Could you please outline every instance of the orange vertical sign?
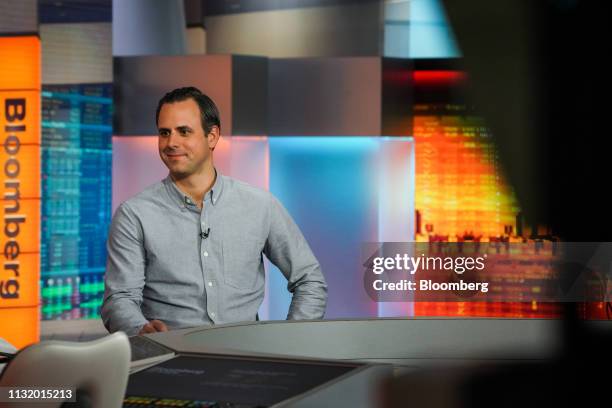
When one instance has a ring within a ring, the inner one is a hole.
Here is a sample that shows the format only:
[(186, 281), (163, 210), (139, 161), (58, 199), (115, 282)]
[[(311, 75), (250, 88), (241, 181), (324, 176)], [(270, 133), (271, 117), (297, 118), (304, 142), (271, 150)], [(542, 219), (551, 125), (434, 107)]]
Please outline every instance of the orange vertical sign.
[(40, 226), (40, 144), (41, 122), (41, 70), (40, 41), (37, 36), (20, 36), (16, 37), (0, 37), (0, 229), (0, 337), (20, 348), (39, 340), (39, 332)]

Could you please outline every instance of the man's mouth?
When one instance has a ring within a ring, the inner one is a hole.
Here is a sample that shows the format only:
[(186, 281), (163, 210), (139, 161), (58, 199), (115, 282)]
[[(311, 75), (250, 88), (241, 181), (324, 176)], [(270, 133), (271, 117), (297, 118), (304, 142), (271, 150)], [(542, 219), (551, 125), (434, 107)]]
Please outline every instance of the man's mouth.
[(165, 153), (165, 155), (169, 158), (177, 158), (185, 156), (187, 156), (183, 153)]

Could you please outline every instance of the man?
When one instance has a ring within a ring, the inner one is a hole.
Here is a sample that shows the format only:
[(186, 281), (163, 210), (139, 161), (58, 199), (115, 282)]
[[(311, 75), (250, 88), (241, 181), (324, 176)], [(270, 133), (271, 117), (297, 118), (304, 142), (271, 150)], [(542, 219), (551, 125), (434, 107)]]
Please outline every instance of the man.
[(264, 280), (263, 253), (279, 268), (288, 280), (288, 289), (293, 295), (287, 319), (321, 319), (324, 314), (327, 296), (327, 287), (319, 265), (299, 229), (278, 200), (269, 193), (223, 175), (213, 166), (213, 153), (220, 137), (219, 113), (213, 101), (194, 87), (172, 90), (159, 101), (156, 116), (160, 157), (169, 170), (170, 176), (120, 205), (114, 215), (109, 234), (104, 300), (101, 313), (104, 324), (110, 332), (122, 330), (130, 335), (203, 325), (255, 320), (264, 295)]

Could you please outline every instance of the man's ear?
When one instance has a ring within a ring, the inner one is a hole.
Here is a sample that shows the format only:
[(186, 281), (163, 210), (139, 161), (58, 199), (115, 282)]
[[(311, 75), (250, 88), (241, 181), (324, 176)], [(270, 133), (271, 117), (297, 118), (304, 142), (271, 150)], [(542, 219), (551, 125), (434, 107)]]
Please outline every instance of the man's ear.
[(220, 138), (220, 131), (218, 126), (212, 126), (211, 130), (210, 131), (206, 136), (209, 148), (211, 151), (214, 150)]

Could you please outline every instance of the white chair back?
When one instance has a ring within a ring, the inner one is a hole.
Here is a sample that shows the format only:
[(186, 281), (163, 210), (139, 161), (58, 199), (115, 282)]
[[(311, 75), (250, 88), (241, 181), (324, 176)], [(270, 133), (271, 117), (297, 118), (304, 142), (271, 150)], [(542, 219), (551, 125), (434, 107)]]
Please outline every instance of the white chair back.
[[(123, 332), (118, 332), (103, 338), (89, 342), (44, 341), (25, 348), (17, 354), (0, 375), (0, 387), (71, 388), (87, 395), (92, 408), (121, 408), (123, 401), (128, 379), (131, 353), (128, 338)], [(34, 402), (28, 406), (40, 408), (47, 407), (59, 408), (64, 402), (52, 402), (48, 403)]]

